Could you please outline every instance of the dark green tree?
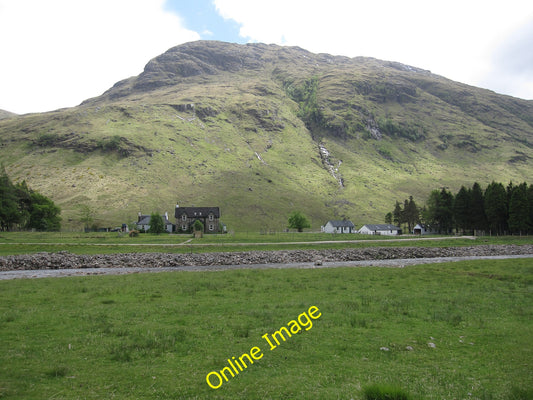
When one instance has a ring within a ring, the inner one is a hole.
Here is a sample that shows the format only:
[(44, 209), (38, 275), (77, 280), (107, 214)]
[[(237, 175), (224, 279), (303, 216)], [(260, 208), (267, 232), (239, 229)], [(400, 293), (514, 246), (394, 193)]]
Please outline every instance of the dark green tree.
[(430, 225), (436, 227), (439, 233), (449, 233), (453, 226), (453, 196), (449, 191), (442, 187), (441, 191), (437, 190), (433, 190), (430, 194), (428, 201), (426, 215), (425, 217)]
[(17, 198), (20, 219), (18, 224), (20, 227), (27, 228), (29, 222), (32, 203), (32, 195), (33, 191), (30, 189), (25, 181), (20, 182), (15, 185), (15, 194)]
[(296, 229), (299, 231), (297, 232), (302, 232), (304, 228), (310, 228), (310, 224), (306, 216), (302, 213), (298, 211), (294, 211), (296, 212), (292, 212), (288, 219), (288, 228), (292, 229)]
[(512, 187), (511, 191), (511, 195), (509, 203), (509, 217), (508, 222), (509, 228), (512, 233), (518, 233), (523, 234), (527, 233), (530, 224), (529, 217), (529, 212), (527, 190), (527, 183), (522, 183), (522, 184)]
[(33, 191), (31, 193), (31, 204), (29, 212), (29, 220), (26, 228), (42, 231), (60, 231), (61, 226), (60, 208), (54, 204), (52, 200), (41, 194)]
[(487, 229), (487, 219), (485, 214), (484, 203), (484, 198), (483, 191), (480, 185), (476, 182), (472, 185), (471, 194), (471, 199), (470, 208), (472, 223), (472, 229), (477, 230), (483, 230)]
[(465, 232), (472, 229), (471, 207), (472, 191), (462, 186), (456, 195), (454, 201), (453, 210), (454, 220), (456, 225), (456, 229)]
[(502, 183), (493, 182), (486, 187), (484, 198), (484, 208), (488, 223), (488, 227), (491, 232), (499, 235), (503, 234), (507, 231), (508, 209), (507, 194), (505, 188)]
[(21, 220), (21, 216), (18, 203), (18, 199), (15, 188), (5, 170), (2, 166), (2, 171), (0, 175), (0, 230), (5, 231), (11, 230), (13, 226), (17, 225)]
[(529, 232), (533, 232), (533, 184), (530, 184), (528, 188), (527, 189), (527, 200), (529, 219), (528, 218), (529, 227)]
[(162, 216), (157, 213), (152, 213), (150, 217), (150, 228), (148, 229), (148, 233), (160, 234), (165, 232), (165, 227), (164, 222)]
[(393, 222), (398, 226), (399, 226), (404, 222), (403, 219), (403, 211), (401, 206), (399, 202), (397, 201), (396, 200), (395, 207), (393, 213)]
[(403, 214), (403, 218), (404, 222), (408, 224), (408, 232), (412, 233), (412, 230), (417, 223), (420, 222), (420, 212), (412, 196), (410, 195), (409, 200), (405, 200)]

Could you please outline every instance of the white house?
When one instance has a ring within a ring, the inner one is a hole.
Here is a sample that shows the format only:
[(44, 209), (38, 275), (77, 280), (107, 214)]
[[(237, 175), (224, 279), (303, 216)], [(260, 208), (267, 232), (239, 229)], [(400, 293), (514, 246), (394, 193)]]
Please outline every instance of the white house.
[[(150, 228), (150, 224), (151, 216), (149, 215), (142, 215), (140, 212), (138, 216), (138, 221), (136, 222), (137, 228), (137, 229), (146, 231)], [(164, 224), (166, 232), (172, 233), (173, 229), (173, 224), (169, 221), (167, 212), (166, 211), (163, 217), (162, 215)]]
[(413, 229), (413, 234), (418, 235), (422, 235), (433, 234), (437, 233), (436, 231), (427, 225), (421, 224), (417, 224)]
[(401, 234), (401, 229), (395, 225), (389, 224), (366, 224), (356, 232), (361, 234), (378, 235), (397, 235)]
[(321, 227), (322, 232), (329, 233), (356, 233), (355, 225), (351, 221), (347, 220), (341, 220), (343, 221), (335, 220), (329, 220), (325, 225)]

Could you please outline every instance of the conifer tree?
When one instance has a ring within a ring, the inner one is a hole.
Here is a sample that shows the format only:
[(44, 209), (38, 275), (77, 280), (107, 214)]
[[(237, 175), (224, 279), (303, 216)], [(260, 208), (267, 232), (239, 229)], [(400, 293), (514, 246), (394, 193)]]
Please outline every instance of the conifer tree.
[(512, 233), (517, 233), (524, 234), (528, 231), (529, 225), (529, 212), (527, 192), (527, 183), (523, 183), (512, 188), (509, 204), (509, 218), (508, 222), (509, 228)]
[(470, 210), (471, 204), (472, 194), (471, 190), (465, 188), (465, 186), (461, 186), (460, 190), (456, 195), (454, 201), (453, 211), (456, 228), (464, 232), (472, 228), (472, 223)]
[(484, 207), (484, 203), (483, 192), (480, 185), (476, 181), (472, 187), (471, 196), (471, 200), (470, 209), (472, 224), (472, 229), (477, 230), (485, 230), (487, 226), (487, 222)]
[(393, 220), (396, 225), (399, 226), (403, 223), (403, 216), (402, 218), (403, 211), (399, 202), (397, 200), (395, 206), (393, 213)]
[(507, 231), (508, 209), (507, 195), (505, 187), (500, 183), (493, 182), (486, 187), (484, 198), (484, 208), (488, 223), (488, 227), (492, 233), (500, 235)]

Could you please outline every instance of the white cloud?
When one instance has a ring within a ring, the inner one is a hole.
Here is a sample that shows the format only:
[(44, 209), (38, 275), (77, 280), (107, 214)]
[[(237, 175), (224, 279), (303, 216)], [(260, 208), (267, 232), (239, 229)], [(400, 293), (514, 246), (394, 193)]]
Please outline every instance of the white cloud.
[(503, 37), (498, 44), (492, 54), (490, 68), (486, 74), (482, 79), (482, 82), (485, 86), (501, 93), (513, 95), (533, 100), (533, 19), (518, 27), (508, 35)]
[[(311, 51), (350, 56), (368, 56), (410, 64), (459, 81), (524, 98), (533, 98), (533, 81), (530, 55), (532, 46), (533, 2), (524, 0), (506, 0), (505, 4), (481, 0), (454, 0), (442, 1), (412, 0), (271, 0), (267, 2), (244, 0), (213, 0), (221, 15), (240, 24), (241, 35), (251, 41), (299, 46)], [(120, 80), (140, 73), (147, 62), (175, 45), (200, 38), (200, 34), (186, 29), (178, 16), (165, 9), (163, 0), (0, 0), (0, 30), (2, 59), (0, 63), (0, 108), (19, 113), (43, 111), (76, 105), (88, 98), (99, 95)]]
[[(429, 70), (452, 79), (473, 85), (492, 84), (494, 81), (482, 79), (492, 70), (493, 54), (501, 37), (508, 35), (516, 26), (522, 24), (533, 15), (533, 2), (523, 0), (507, 0), (505, 4), (483, 0), (452, 0), (444, 1), (408, 0), (403, 1), (393, 0), (354, 1), (350, 0), (272, 0), (260, 3), (247, 0), (214, 0), (218, 10), (224, 18), (232, 19), (241, 24), (240, 35), (252, 41), (299, 46), (314, 52), (323, 52), (348, 56), (365, 56), (401, 62)], [(531, 80), (522, 80), (515, 74), (514, 80), (523, 87), (531, 84)], [(533, 89), (529, 94), (529, 98), (533, 98)], [(489, 88), (497, 90), (495, 86)]]
[(61, 0), (0, 0), (0, 36), (2, 40), (2, 61), (0, 65), (0, 108), (19, 113), (51, 110), (56, 108), (73, 106), (90, 97), (97, 96), (120, 80), (140, 73), (149, 60), (177, 44), (198, 39), (199, 35), (184, 28), (176, 15), (163, 10), (164, 0), (99, 0), (83, 1)]

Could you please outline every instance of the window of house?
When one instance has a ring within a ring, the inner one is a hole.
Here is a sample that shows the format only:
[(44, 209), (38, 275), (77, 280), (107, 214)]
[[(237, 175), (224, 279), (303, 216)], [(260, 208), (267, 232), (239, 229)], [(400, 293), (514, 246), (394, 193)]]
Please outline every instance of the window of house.
[(209, 224), (209, 230), (212, 231), (214, 230), (214, 225), (213, 224)]
[(187, 225), (183, 224), (181, 227), (183, 231), (186, 231), (187, 229)]
[(187, 220), (187, 218), (186, 214), (183, 214), (182, 216), (182, 220), (185, 221)]
[(213, 214), (210, 214), (209, 216), (209, 220), (212, 221), (214, 220), (214, 218)]

